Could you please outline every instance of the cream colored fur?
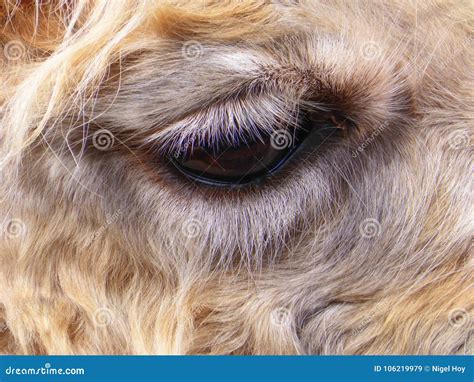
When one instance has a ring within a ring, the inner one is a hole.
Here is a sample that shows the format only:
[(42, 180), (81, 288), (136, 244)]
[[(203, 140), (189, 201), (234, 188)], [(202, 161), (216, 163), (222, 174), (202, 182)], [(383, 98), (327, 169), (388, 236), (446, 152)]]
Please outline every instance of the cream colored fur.
[[(473, 352), (473, 178), (473, 4), (468, 1), (204, 1), (60, 0), (0, 3), (0, 185), (0, 353), (31, 354), (461, 354)], [(352, 127), (340, 140), (331, 140), (305, 159), (290, 163), (285, 172), (260, 186), (234, 191), (215, 190), (187, 182), (171, 173), (160, 152), (176, 151), (200, 133), (206, 140), (237, 129), (251, 130), (256, 120), (261, 129), (272, 131), (279, 120), (293, 121), (295, 109), (324, 110), (329, 104), (348, 117)], [(106, 131), (106, 150), (98, 149), (93, 140)]]

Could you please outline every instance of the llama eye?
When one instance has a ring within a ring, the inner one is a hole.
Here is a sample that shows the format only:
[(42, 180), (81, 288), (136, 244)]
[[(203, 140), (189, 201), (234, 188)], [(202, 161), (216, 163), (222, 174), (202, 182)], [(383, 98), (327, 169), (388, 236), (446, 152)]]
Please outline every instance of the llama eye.
[(303, 138), (303, 134), (294, 130), (281, 130), (271, 135), (264, 135), (260, 139), (251, 141), (247, 140), (239, 145), (234, 145), (217, 150), (212, 147), (204, 146), (195, 147), (174, 157), (170, 157), (170, 161), (180, 173), (196, 181), (210, 185), (219, 186), (227, 186), (252, 183), (257, 181), (276, 172), (288, 161)]
[(298, 126), (291, 129), (279, 129), (270, 134), (263, 134), (257, 139), (245, 139), (239, 144), (226, 145), (220, 144), (219, 150), (211, 145), (192, 145), (186, 150), (179, 151), (178, 155), (168, 156), (168, 160), (179, 173), (194, 181), (213, 186), (231, 186), (258, 183), (267, 177), (272, 175), (286, 165), (298, 151), (314, 151), (336, 132), (341, 133), (345, 128), (345, 122), (331, 112), (305, 113), (301, 118)]

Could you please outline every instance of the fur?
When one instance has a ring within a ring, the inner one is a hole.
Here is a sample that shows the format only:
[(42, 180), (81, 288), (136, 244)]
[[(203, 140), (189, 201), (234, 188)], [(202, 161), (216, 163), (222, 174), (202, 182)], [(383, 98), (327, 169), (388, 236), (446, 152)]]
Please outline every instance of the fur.
[[(468, 1), (382, 1), (189, 1), (103, 0), (7, 1), (0, 3), (0, 265), (0, 353), (31, 354), (465, 354), (474, 351), (472, 315), (474, 311), (473, 274), (472, 146), (473, 130), (473, 4)], [(329, 140), (309, 156), (289, 163), (284, 172), (261, 185), (231, 191), (204, 187), (175, 176), (161, 157), (202, 141), (231, 145), (236, 134), (256, 134), (255, 125), (266, 131), (297, 122), (298, 110), (335, 111), (349, 122), (342, 137)]]

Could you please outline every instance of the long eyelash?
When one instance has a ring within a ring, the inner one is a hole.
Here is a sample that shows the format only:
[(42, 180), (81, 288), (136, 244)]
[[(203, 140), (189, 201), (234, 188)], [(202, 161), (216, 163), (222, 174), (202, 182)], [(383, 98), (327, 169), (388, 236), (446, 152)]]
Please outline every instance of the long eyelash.
[(201, 146), (209, 147), (217, 151), (224, 146), (236, 146), (263, 139), (264, 135), (269, 135), (275, 130), (292, 128), (298, 126), (299, 116), (298, 102), (274, 95), (272, 96), (259, 96), (253, 100), (247, 99), (234, 99), (221, 105), (215, 106), (187, 117), (159, 132), (150, 137), (146, 143), (155, 145), (160, 153), (164, 155), (174, 154), (184, 151), (192, 151), (194, 147)]

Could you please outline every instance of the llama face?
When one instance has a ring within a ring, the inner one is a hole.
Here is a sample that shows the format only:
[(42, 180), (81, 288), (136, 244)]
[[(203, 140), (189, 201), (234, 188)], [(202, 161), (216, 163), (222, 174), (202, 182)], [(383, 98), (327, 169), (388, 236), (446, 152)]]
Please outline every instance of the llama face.
[[(144, 2), (132, 5), (125, 1), (68, 8), (58, 1), (17, 10), (4, 8), (5, 30), (0, 36), (3, 45), (1, 131), (3, 237), (0, 244), (4, 289), (0, 295), (8, 328), (6, 342), (21, 352), (116, 352), (119, 347), (134, 353), (270, 353), (455, 352), (468, 345), (468, 325), (452, 326), (449, 313), (460, 308), (470, 318), (471, 300), (464, 293), (471, 267), (469, 251), (472, 229), (466, 204), (470, 190), (472, 112), (471, 25), (464, 21), (471, 8), (459, 4), (443, 11), (443, 5), (382, 4), (375, 6), (334, 2), (284, 2), (207, 5)], [(401, 333), (418, 319), (431, 324), (423, 341), (413, 344), (401, 339), (389, 349), (373, 333)], [(45, 315), (62, 340), (46, 340), (45, 329), (28, 322), (28, 315)], [(392, 322), (387, 312), (400, 306), (406, 324)], [(330, 316), (335, 326), (324, 338), (319, 328)], [(424, 305), (427, 296), (440, 299), (439, 304)], [(83, 333), (81, 341), (71, 334), (77, 325)], [(99, 326), (100, 335), (93, 340), (86, 335)], [(448, 341), (436, 341), (441, 332), (451, 333)], [(106, 325), (97, 325), (103, 312), (108, 313)], [(445, 286), (438, 290), (431, 284), (439, 278)]]

